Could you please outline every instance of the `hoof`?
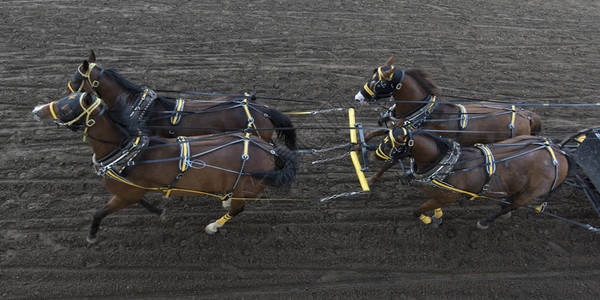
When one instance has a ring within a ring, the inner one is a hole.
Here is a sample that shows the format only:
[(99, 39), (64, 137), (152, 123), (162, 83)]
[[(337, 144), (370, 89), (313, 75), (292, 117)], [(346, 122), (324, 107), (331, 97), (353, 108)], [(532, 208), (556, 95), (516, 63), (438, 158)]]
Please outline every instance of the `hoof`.
[(95, 236), (88, 235), (86, 238), (86, 240), (88, 243), (89, 244), (95, 244), (97, 241), (97, 237)]
[(231, 201), (232, 201), (230, 198), (229, 200), (223, 201), (222, 202), (222, 207), (227, 210), (229, 210), (231, 206)]
[(205, 232), (210, 235), (211, 235), (215, 234), (218, 230), (217, 223), (215, 222), (213, 223), (211, 223), (205, 227)]
[(512, 216), (512, 212), (509, 212), (500, 216), (502, 217), (500, 218), (504, 219), (508, 219)]
[(437, 228), (435, 229), (439, 228), (439, 227), (442, 223), (443, 222), (442, 218), (437, 219), (439, 218), (432, 217), (432, 221), (430, 225), (433, 228)]
[(159, 216), (160, 221), (165, 222), (167, 219), (166, 212), (166, 208), (162, 208), (161, 214)]
[(482, 221), (480, 219), (477, 223), (477, 228), (483, 230), (485, 230), (489, 228), (489, 223), (488, 225), (484, 225), (480, 222)]

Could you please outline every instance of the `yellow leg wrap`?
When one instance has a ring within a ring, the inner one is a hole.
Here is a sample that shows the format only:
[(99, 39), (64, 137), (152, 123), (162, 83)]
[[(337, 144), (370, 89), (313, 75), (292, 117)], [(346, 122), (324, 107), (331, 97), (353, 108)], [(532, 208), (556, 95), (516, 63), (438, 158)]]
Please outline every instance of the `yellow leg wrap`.
[(421, 214), (419, 218), (424, 224), (430, 224), (432, 221), (430, 217), (426, 216), (423, 214)]
[(434, 214), (435, 218), (439, 219), (442, 218), (443, 214), (442, 209), (440, 208), (438, 208), (434, 210)]
[(217, 224), (221, 226), (222, 226), (228, 221), (232, 218), (228, 212), (227, 214), (226, 214), (218, 220), (217, 219)]

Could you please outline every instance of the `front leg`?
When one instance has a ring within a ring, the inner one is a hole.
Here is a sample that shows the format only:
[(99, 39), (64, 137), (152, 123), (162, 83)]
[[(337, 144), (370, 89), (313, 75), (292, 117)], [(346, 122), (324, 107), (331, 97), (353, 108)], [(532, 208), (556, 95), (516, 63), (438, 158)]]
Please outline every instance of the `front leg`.
[(387, 162), (377, 171), (379, 172), (376, 173), (368, 179), (368, 184), (371, 185), (380, 179), (383, 174), (393, 166), (396, 164), (396, 160), (392, 160)]

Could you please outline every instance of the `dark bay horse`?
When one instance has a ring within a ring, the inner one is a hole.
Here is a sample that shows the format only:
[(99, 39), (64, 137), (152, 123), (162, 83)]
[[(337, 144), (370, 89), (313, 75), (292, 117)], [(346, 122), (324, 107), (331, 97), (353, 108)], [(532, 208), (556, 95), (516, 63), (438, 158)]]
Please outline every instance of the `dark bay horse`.
[(68, 92), (86, 92), (94, 94), (101, 98), (109, 107), (113, 106), (121, 95), (127, 95), (127, 101), (140, 110), (149, 112), (147, 123), (152, 135), (167, 137), (199, 135), (250, 128), (254, 134), (268, 142), (272, 142), (273, 129), (289, 149), (296, 150), (296, 133), (291, 121), (287, 116), (259, 101), (250, 97), (222, 97), (209, 102), (177, 100), (158, 95), (142, 86), (134, 84), (127, 80), (119, 73), (110, 69), (104, 69), (97, 65), (95, 53), (92, 51), (88, 59), (83, 61), (68, 84)]
[(109, 202), (95, 213), (87, 240), (94, 243), (100, 223), (104, 217), (138, 202), (152, 212), (160, 215), (164, 212), (143, 200), (143, 196), (148, 192), (160, 192), (168, 196), (192, 196), (200, 194), (216, 195), (221, 194), (232, 200), (229, 212), (217, 221), (206, 226), (206, 233), (213, 234), (226, 222), (244, 210), (245, 198), (252, 198), (259, 194), (267, 185), (276, 187), (292, 183), (299, 168), (296, 153), (283, 146), (276, 147), (250, 134), (228, 133), (218, 135), (171, 139), (147, 136), (134, 120), (128, 117), (130, 113), (130, 107), (122, 101), (109, 109), (99, 98), (87, 93), (75, 93), (56, 101), (35, 107), (33, 111), (35, 119), (54, 119), (57, 123), (75, 131), (84, 127), (84, 133), (94, 153), (93, 161), (98, 174), (103, 176), (103, 182), (107, 191), (113, 195)]
[[(415, 130), (404, 127), (389, 130), (387, 136), (376, 152), (376, 157), (382, 159), (391, 159), (391, 157), (412, 157), (413, 162), (411, 168), (413, 172), (412, 179), (423, 183), (422, 190), (429, 199), (418, 207), (414, 214), (427, 224), (441, 224), (442, 207), (453, 202), (461, 194), (474, 198), (504, 199), (500, 204), (502, 210), (478, 221), (478, 228), (485, 229), (498, 217), (529, 203), (536, 198), (547, 193), (560, 185), (573, 165), (571, 160), (559, 146), (551, 143), (546, 138), (530, 136), (521, 136), (493, 144), (477, 144), (473, 147), (462, 147), (454, 141), (422, 129)], [(430, 217), (424, 214), (429, 211), (435, 211), (434, 216)]]
[[(489, 103), (461, 105), (445, 101), (440, 98), (440, 91), (436, 84), (432, 82), (430, 73), (421, 69), (404, 71), (393, 67), (394, 56), (390, 56), (385, 65), (375, 70), (373, 76), (356, 95), (354, 99), (362, 103), (386, 98), (397, 101), (380, 120), (379, 124), (407, 125), (417, 128), (423, 128), (437, 132), (443, 136), (452, 138), (462, 145), (470, 146), (476, 143), (486, 143), (500, 141), (522, 135), (537, 135), (541, 129), (541, 117), (537, 114), (530, 111)], [(387, 130), (372, 130), (365, 135), (365, 140), (385, 134)], [(380, 178), (383, 173), (392, 166), (393, 162), (386, 165), (369, 180), (372, 182)]]

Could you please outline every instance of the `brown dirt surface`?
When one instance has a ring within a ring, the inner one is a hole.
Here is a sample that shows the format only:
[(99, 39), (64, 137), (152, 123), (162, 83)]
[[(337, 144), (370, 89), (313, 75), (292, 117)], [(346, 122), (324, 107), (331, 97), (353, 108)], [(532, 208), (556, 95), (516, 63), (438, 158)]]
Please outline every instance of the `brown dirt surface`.
[[(217, 200), (201, 197), (164, 199), (158, 194), (146, 199), (167, 208), (168, 218), (164, 223), (137, 205), (105, 218), (96, 244), (89, 246), (85, 239), (93, 213), (110, 198), (90, 166), (91, 149), (81, 141), (81, 134), (32, 120), (32, 107), (59, 98), (77, 66), (95, 49), (100, 66), (116, 69), (133, 82), (154, 88), (226, 93), (249, 93), (278, 98), (312, 100), (316, 102), (267, 101), (283, 112), (352, 107), (356, 93), (377, 66), (394, 53), (398, 67), (423, 68), (432, 72), (444, 95), (544, 103), (596, 103), (600, 74), (600, 2), (590, 0), (478, 1), (218, 1), (131, 1), (13, 0), (0, 3), (0, 104), (0, 141), (0, 299), (72, 298), (367, 299), (474, 299), (491, 298), (600, 299), (600, 236), (583, 228), (524, 209), (482, 231), (475, 226), (478, 219), (497, 210), (496, 202), (461, 200), (445, 209), (445, 222), (438, 230), (420, 224), (411, 211), (425, 199), (418, 188), (400, 185), (398, 169), (390, 170), (369, 194), (340, 198), (322, 204), (310, 201), (265, 201), (248, 203), (244, 213), (228, 223), (216, 236), (205, 235), (203, 226), (225, 213)], [(302, 168), (297, 181), (287, 190), (268, 189), (266, 196), (306, 200), (360, 189), (349, 158), (313, 166), (312, 161), (345, 153), (340, 151), (317, 155), (301, 154)], [(291, 117), (299, 130), (300, 149), (319, 149), (349, 142), (348, 131), (332, 127), (348, 127), (346, 111)], [(560, 139), (580, 129), (597, 126), (598, 109), (573, 107), (529, 107), (544, 117), (543, 135)], [(549, 212), (598, 227), (598, 217), (581, 190), (567, 188), (547, 199)], [(387, 107), (386, 103), (357, 108), (357, 120), (367, 126), (376, 126), (377, 115)]]

